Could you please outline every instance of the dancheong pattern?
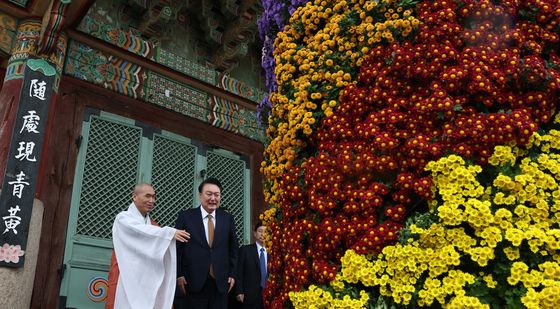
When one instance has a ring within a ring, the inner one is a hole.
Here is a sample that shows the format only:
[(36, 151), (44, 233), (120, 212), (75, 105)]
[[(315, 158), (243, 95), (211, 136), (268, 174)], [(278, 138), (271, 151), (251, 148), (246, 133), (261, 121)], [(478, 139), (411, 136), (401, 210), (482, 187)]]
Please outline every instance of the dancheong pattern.
[(256, 120), (255, 112), (228, 101), (215, 97), (164, 77), (160, 75), (129, 62), (94, 49), (81, 43), (71, 42), (68, 51), (65, 69), (65, 73), (76, 78), (87, 81), (122, 94), (156, 104), (196, 119), (209, 123), (214, 126), (257, 140), (263, 140), (264, 135)]
[(154, 103), (197, 119), (204, 121), (208, 112), (208, 95), (205, 93), (194, 89), (155, 73), (151, 71), (147, 88), (147, 101)]

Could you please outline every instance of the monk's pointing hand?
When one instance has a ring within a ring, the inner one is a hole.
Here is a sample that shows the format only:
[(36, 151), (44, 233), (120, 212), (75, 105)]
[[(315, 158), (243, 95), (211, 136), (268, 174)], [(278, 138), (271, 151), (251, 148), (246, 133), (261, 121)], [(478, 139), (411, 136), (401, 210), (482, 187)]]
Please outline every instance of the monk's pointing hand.
[(187, 242), (190, 238), (190, 234), (184, 230), (176, 230), (174, 237), (177, 241), (183, 242)]

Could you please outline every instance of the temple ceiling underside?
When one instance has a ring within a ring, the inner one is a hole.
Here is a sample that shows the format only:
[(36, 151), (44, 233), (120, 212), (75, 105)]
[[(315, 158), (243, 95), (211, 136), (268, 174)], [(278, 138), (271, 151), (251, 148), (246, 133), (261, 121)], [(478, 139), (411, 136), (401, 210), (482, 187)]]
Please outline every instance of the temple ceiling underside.
[[(47, 11), (52, 12), (48, 4), (56, 3), (55, 8), (61, 7), (61, 3), (68, 8), (58, 12), (65, 16), (55, 18), (54, 26), (60, 26), (55, 31), (67, 29), (75, 29), (95, 37), (103, 39), (89, 27), (94, 23), (106, 33), (119, 29), (147, 41), (158, 48), (218, 72), (229, 74), (237, 79), (244, 80), (257, 87), (263, 87), (264, 83), (260, 61), (262, 46), (258, 33), (257, 20), (262, 8), (259, 0), (54, 0), (8, 0), (0, 3), (0, 9), (20, 19), (33, 18), (48, 15)], [(64, 20), (64, 25), (58, 22)]]
[(244, 57), (260, 59), (260, 43), (258, 38), (256, 21), (260, 6), (259, 1), (252, 0), (107, 0), (97, 0), (87, 13), (85, 18), (112, 23), (123, 29), (135, 32), (167, 50), (183, 57), (195, 60), (199, 63), (211, 66), (219, 71), (228, 72), (237, 67)]

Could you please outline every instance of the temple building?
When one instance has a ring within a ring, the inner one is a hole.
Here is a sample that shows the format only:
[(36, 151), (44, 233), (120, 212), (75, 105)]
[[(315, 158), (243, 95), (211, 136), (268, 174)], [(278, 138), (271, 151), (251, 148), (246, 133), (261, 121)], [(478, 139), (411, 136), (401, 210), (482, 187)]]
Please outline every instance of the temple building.
[(157, 193), (156, 206), (151, 215), (161, 225), (174, 226), (179, 210), (198, 206), (198, 184), (209, 176), (219, 178), (224, 187), (222, 206), (235, 216), (239, 244), (250, 242), (251, 227), (264, 208), (263, 183), (260, 167), (263, 157), (264, 130), (257, 120), (256, 106), (265, 96), (257, 18), (261, 8), (258, 0), (1, 0), (0, 5), (0, 78), (3, 82), (0, 94), (0, 174), (3, 178), (0, 211), (0, 251), (0, 273), (12, 276), (11, 286), (19, 296), (8, 301), (12, 308), (104, 308), (109, 264), (112, 247), (111, 230), (115, 215), (130, 205), (132, 188), (138, 182), (152, 183)]

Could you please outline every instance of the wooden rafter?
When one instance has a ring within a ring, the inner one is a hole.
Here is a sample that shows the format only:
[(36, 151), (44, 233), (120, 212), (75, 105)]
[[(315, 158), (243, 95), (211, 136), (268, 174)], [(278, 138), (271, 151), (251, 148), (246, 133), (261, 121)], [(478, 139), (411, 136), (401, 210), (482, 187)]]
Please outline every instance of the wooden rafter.
[[(51, 1), (39, 0), (29, 2), (26, 8), (20, 7), (8, 1), (0, 1), (0, 10), (19, 19), (39, 19), (43, 17), (48, 9)], [(68, 7), (66, 14), (66, 25), (71, 28), (76, 27), (84, 16), (85, 16), (89, 9), (95, 2), (95, 0), (72, 0)], [(60, 2), (60, 0), (54, 0), (52, 1)]]

